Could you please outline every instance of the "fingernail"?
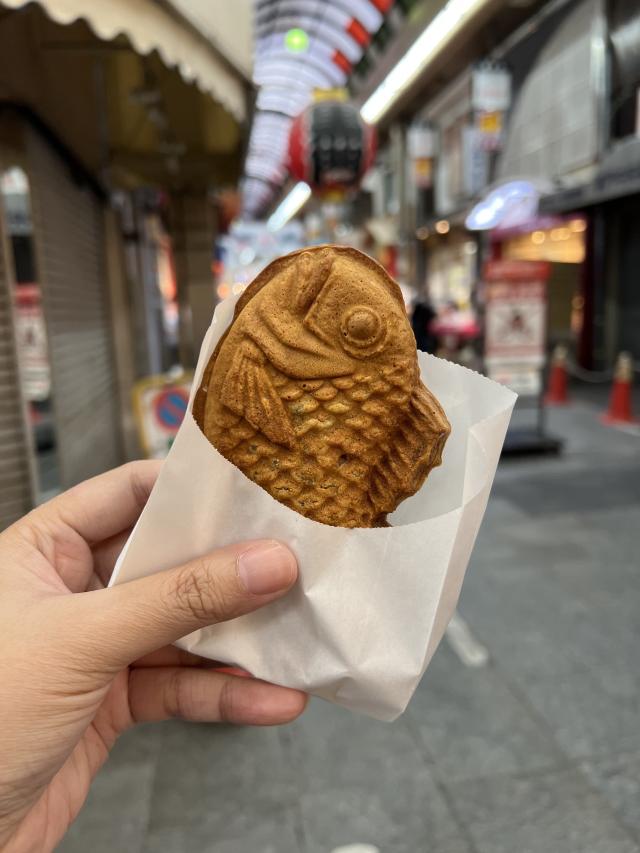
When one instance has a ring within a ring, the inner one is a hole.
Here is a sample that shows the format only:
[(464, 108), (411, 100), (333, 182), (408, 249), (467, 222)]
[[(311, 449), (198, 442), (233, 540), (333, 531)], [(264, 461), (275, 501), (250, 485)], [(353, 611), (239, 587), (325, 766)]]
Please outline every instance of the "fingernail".
[(286, 547), (275, 541), (251, 547), (238, 557), (238, 574), (247, 591), (258, 596), (276, 592), (289, 586), (294, 579), (296, 570), (296, 562), (294, 556)]

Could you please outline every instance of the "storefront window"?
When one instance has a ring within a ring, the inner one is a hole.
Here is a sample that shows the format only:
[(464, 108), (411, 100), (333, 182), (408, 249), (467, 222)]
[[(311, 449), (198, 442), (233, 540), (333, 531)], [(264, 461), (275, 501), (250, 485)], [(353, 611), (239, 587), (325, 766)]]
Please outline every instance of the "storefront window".
[(587, 222), (581, 215), (573, 218), (558, 218), (548, 221), (540, 220), (526, 232), (507, 237), (502, 240), (501, 257), (505, 260), (544, 261), (551, 264), (551, 271), (548, 283), (548, 336), (550, 343), (570, 343), (578, 339), (582, 330), (584, 307), (582, 292), (582, 266), (585, 261)]
[(580, 217), (569, 221), (556, 223), (553, 227), (535, 230), (530, 233), (521, 234), (506, 240), (503, 245), (503, 255), (505, 259), (543, 261), (559, 263), (581, 264), (585, 257), (585, 234), (587, 227), (586, 221)]

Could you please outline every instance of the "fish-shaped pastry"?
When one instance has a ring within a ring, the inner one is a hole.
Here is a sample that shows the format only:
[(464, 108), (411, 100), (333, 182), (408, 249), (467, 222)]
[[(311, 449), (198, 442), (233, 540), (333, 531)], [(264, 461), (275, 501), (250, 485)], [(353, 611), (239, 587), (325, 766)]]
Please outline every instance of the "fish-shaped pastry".
[(272, 262), (240, 296), (232, 323), (211, 355), (192, 409), (198, 426), (219, 452), (282, 504), (320, 523), (349, 528), (382, 526), (401, 501), (418, 491), (431, 469), (439, 464), (450, 427), (442, 407), (421, 381), (415, 342), (399, 287), (375, 261), (354, 249), (329, 245), (296, 252)]

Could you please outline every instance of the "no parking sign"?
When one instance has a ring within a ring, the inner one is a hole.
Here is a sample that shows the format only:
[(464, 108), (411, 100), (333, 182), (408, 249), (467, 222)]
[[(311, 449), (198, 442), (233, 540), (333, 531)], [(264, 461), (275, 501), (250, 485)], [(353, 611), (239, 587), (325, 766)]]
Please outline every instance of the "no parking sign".
[(139, 381), (134, 387), (133, 393), (134, 409), (139, 438), (143, 451), (148, 458), (164, 458), (171, 446), (187, 410), (191, 383), (193, 378), (193, 373), (183, 373), (176, 377), (164, 376), (152, 376)]
[(153, 402), (154, 413), (159, 428), (174, 435), (181, 423), (188, 406), (188, 392), (180, 387), (171, 387), (163, 390), (156, 396)]

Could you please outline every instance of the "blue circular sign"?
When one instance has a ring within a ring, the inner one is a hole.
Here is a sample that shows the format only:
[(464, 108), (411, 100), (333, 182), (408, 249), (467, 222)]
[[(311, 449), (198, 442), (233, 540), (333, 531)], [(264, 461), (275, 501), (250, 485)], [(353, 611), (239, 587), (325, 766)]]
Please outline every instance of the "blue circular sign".
[(154, 405), (155, 416), (160, 426), (164, 429), (170, 432), (177, 432), (187, 410), (188, 404), (188, 396), (185, 391), (178, 388), (170, 388), (161, 392), (156, 399)]

